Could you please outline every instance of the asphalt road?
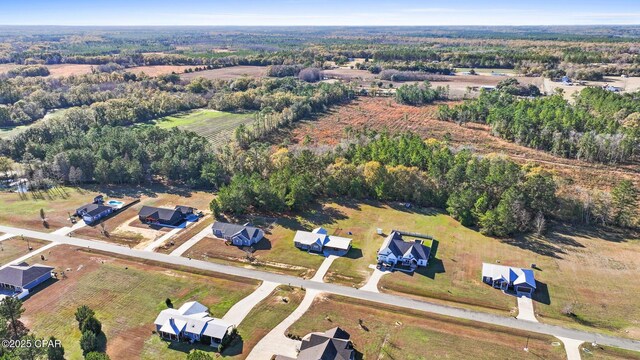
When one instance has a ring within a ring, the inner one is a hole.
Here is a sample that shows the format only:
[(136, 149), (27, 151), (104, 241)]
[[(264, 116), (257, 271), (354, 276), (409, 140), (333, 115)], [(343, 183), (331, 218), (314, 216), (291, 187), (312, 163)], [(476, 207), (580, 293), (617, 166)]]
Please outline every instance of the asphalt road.
[(640, 352), (640, 341), (599, 334), (513, 318), (436, 304), (421, 300), (412, 299), (396, 295), (363, 291), (353, 288), (335, 284), (312, 281), (296, 277), (225, 265), (179, 257), (159, 253), (133, 249), (100, 241), (80, 239), (51, 233), (47, 233), (5, 226), (0, 226), (0, 232), (8, 233), (65, 244), (138, 258), (232, 275), (266, 281), (291, 285), (364, 300), (379, 303), (459, 318), (560, 337), (578, 340), (591, 343), (595, 341), (599, 344), (617, 347)]

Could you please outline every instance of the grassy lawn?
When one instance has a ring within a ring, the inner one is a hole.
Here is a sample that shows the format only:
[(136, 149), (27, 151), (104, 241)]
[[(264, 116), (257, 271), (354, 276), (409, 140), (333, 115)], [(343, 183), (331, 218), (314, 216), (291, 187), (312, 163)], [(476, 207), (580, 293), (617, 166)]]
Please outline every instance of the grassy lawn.
[(62, 340), (67, 359), (82, 359), (79, 343), (80, 334), (74, 316), (75, 309), (84, 303), (95, 310), (97, 318), (102, 322), (107, 341), (107, 351), (112, 358), (139, 358), (142, 350), (141, 344), (153, 336), (153, 321), (159, 312), (166, 307), (165, 299), (170, 298), (176, 307), (187, 301), (196, 300), (208, 306), (213, 316), (220, 317), (235, 303), (252, 292), (259, 284), (252, 280), (229, 277), (221, 274), (201, 275), (149, 264), (142, 264), (101, 254), (92, 253), (65, 246), (53, 248), (46, 265), (56, 266), (56, 270), (66, 269), (67, 278), (53, 281), (25, 301), (26, 312), (23, 317), (26, 325), (39, 336), (54, 336)]
[[(336, 296), (329, 296), (315, 301), (308, 312), (288, 330), (292, 334), (302, 336), (314, 331), (325, 331), (338, 325), (349, 333), (356, 349), (359, 353), (356, 359), (404, 359), (408, 360), (433, 359), (565, 359), (564, 349), (557, 339), (548, 336), (444, 317)], [(522, 350), (527, 341), (529, 336), (529, 353)], [(362, 326), (358, 323), (362, 319)]]
[(330, 232), (353, 238), (353, 249), (346, 257), (335, 260), (326, 277), (326, 281), (359, 287), (365, 283), (372, 271), (368, 266), (375, 263), (376, 253), (384, 237), (376, 234), (376, 228), (383, 228), (385, 235), (392, 229), (423, 233), (433, 236), (437, 243), (436, 252), (428, 267), (411, 275), (397, 272), (383, 276), (379, 284), (381, 291), (427, 298), (432, 301), (507, 315), (516, 315), (516, 299), (483, 284), (481, 280), (481, 265), (485, 262), (524, 267), (536, 264), (539, 269), (535, 271), (538, 288), (535, 299), (535, 308), (540, 321), (590, 330), (596, 330), (636, 339), (640, 339), (640, 298), (627, 295), (639, 292), (640, 280), (635, 274), (640, 267), (640, 243), (634, 234), (613, 229), (597, 230), (585, 228), (553, 226), (545, 238), (525, 237), (510, 239), (498, 239), (487, 237), (472, 229), (464, 227), (447, 215), (428, 209), (407, 209), (374, 203), (326, 203), (323, 210), (304, 214), (298, 222), (308, 228), (323, 224)]
[(170, 244), (170, 241), (159, 247), (154, 251), (163, 253), (168, 254), (175, 250), (187, 241), (202, 231), (206, 228), (210, 228), (214, 220), (211, 216), (207, 216), (202, 218), (196, 223), (191, 225), (187, 228), (181, 231), (171, 239), (173, 241), (173, 245)]
[(18, 258), (28, 254), (30, 251), (28, 247), (31, 246), (32, 251), (42, 247), (48, 244), (49, 242), (41, 240), (26, 238), (22, 238), (21, 236), (17, 236), (0, 242), (0, 265), (4, 265)]
[(304, 296), (305, 291), (298, 288), (290, 287), (286, 285), (281, 285), (268, 297), (255, 306), (239, 326), (238, 330), (240, 338), (236, 341), (226, 350), (222, 353), (226, 357), (230, 357), (234, 359), (244, 359), (255, 345), (275, 327), (294, 311), (301, 302)]
[(598, 345), (595, 347), (588, 343), (583, 343), (581, 347), (581, 358), (585, 360), (597, 359), (600, 360), (640, 360), (640, 352), (635, 352), (617, 348)]
[[(279, 218), (276, 225), (266, 233), (265, 237), (256, 245), (252, 254), (253, 260), (247, 259), (247, 252), (237, 246), (226, 245), (224, 241), (210, 237), (205, 238), (187, 251), (183, 256), (214, 262), (244, 267), (253, 267), (261, 270), (311, 278), (324, 259), (323, 256), (307, 253), (296, 248), (293, 244), (293, 240), (296, 230), (301, 229), (311, 230), (314, 226), (301, 216), (300, 218)], [(263, 227), (268, 222), (260, 219), (252, 219), (252, 223)]]
[(166, 129), (176, 127), (185, 130), (193, 131), (206, 138), (215, 145), (224, 145), (232, 135), (235, 128), (242, 124), (250, 124), (254, 118), (252, 113), (234, 113), (224, 112), (208, 109), (198, 109), (161, 118), (154, 121), (156, 126)]

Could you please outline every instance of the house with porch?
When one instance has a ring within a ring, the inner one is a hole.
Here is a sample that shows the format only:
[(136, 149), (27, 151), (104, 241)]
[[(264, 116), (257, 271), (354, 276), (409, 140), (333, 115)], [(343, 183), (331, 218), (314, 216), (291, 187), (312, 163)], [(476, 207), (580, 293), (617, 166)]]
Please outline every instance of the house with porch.
[(222, 321), (224, 320), (211, 317), (207, 307), (196, 301), (192, 301), (184, 304), (178, 309), (169, 308), (161, 311), (154, 322), (157, 332), (161, 338), (172, 341), (186, 341), (192, 343), (198, 342), (216, 347), (222, 343), (224, 339), (232, 334), (235, 325)]
[(230, 241), (237, 246), (250, 246), (255, 244), (261, 240), (264, 236), (264, 231), (256, 227), (249, 226), (248, 224), (242, 225), (220, 222), (216, 221), (212, 226), (213, 235), (218, 238)]
[(181, 224), (193, 215), (194, 209), (190, 207), (178, 205), (173, 209), (148, 206), (143, 206), (140, 210), (138, 215), (141, 222), (154, 225), (165, 226), (177, 226)]
[(482, 268), (482, 281), (487, 284), (504, 291), (513, 291), (518, 295), (530, 295), (536, 290), (536, 283), (533, 270), (487, 263), (483, 263)]
[(343, 256), (348, 252), (351, 247), (351, 240), (353, 239), (329, 235), (326, 229), (319, 227), (310, 232), (306, 231), (297, 231), (294, 240), (294, 245), (300, 249), (311, 252), (326, 253)]
[(377, 257), (378, 263), (385, 266), (389, 266), (393, 268), (397, 266), (407, 267), (412, 272), (415, 268), (427, 266), (431, 250), (429, 247), (425, 246), (422, 240), (416, 239), (413, 241), (404, 241), (402, 234), (398, 231), (392, 230), (390, 234), (384, 240), (378, 252)]
[(0, 270), (0, 296), (14, 296), (20, 299), (28, 295), (30, 291), (40, 284), (52, 278), (53, 267), (38, 264), (30, 265), (23, 263), (8, 266)]

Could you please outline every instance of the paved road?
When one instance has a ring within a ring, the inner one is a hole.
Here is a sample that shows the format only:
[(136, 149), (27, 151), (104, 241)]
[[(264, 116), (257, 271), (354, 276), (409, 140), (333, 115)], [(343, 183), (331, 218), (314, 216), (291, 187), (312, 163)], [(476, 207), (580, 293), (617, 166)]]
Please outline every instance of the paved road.
[(134, 257), (165, 263), (178, 265), (243, 277), (301, 287), (308, 289), (380, 303), (475, 321), (503, 326), (511, 328), (590, 342), (595, 341), (599, 344), (618, 347), (635, 351), (640, 351), (640, 341), (621, 338), (561, 327), (552, 325), (519, 320), (510, 317), (506, 317), (431, 303), (423, 300), (417, 300), (391, 294), (370, 292), (335, 284), (310, 281), (301, 278), (249, 269), (172, 256), (164, 254), (133, 249), (99, 241), (79, 239), (60, 235), (4, 226), (0, 226), (0, 232), (18, 234), (34, 238), (40, 239)]

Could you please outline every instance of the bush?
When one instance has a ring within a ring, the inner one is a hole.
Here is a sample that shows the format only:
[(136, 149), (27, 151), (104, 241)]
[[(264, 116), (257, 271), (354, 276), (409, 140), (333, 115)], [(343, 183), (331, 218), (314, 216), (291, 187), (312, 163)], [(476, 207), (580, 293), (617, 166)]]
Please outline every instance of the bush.
[(89, 354), (87, 353), (93, 352), (97, 350), (98, 343), (96, 334), (90, 331), (85, 331), (84, 333), (83, 331), (80, 341), (80, 346), (83, 351), (84, 354)]
[(93, 351), (94, 352), (87, 353), (85, 356), (85, 360), (110, 360), (109, 356), (105, 353), (101, 352), (97, 352)]

